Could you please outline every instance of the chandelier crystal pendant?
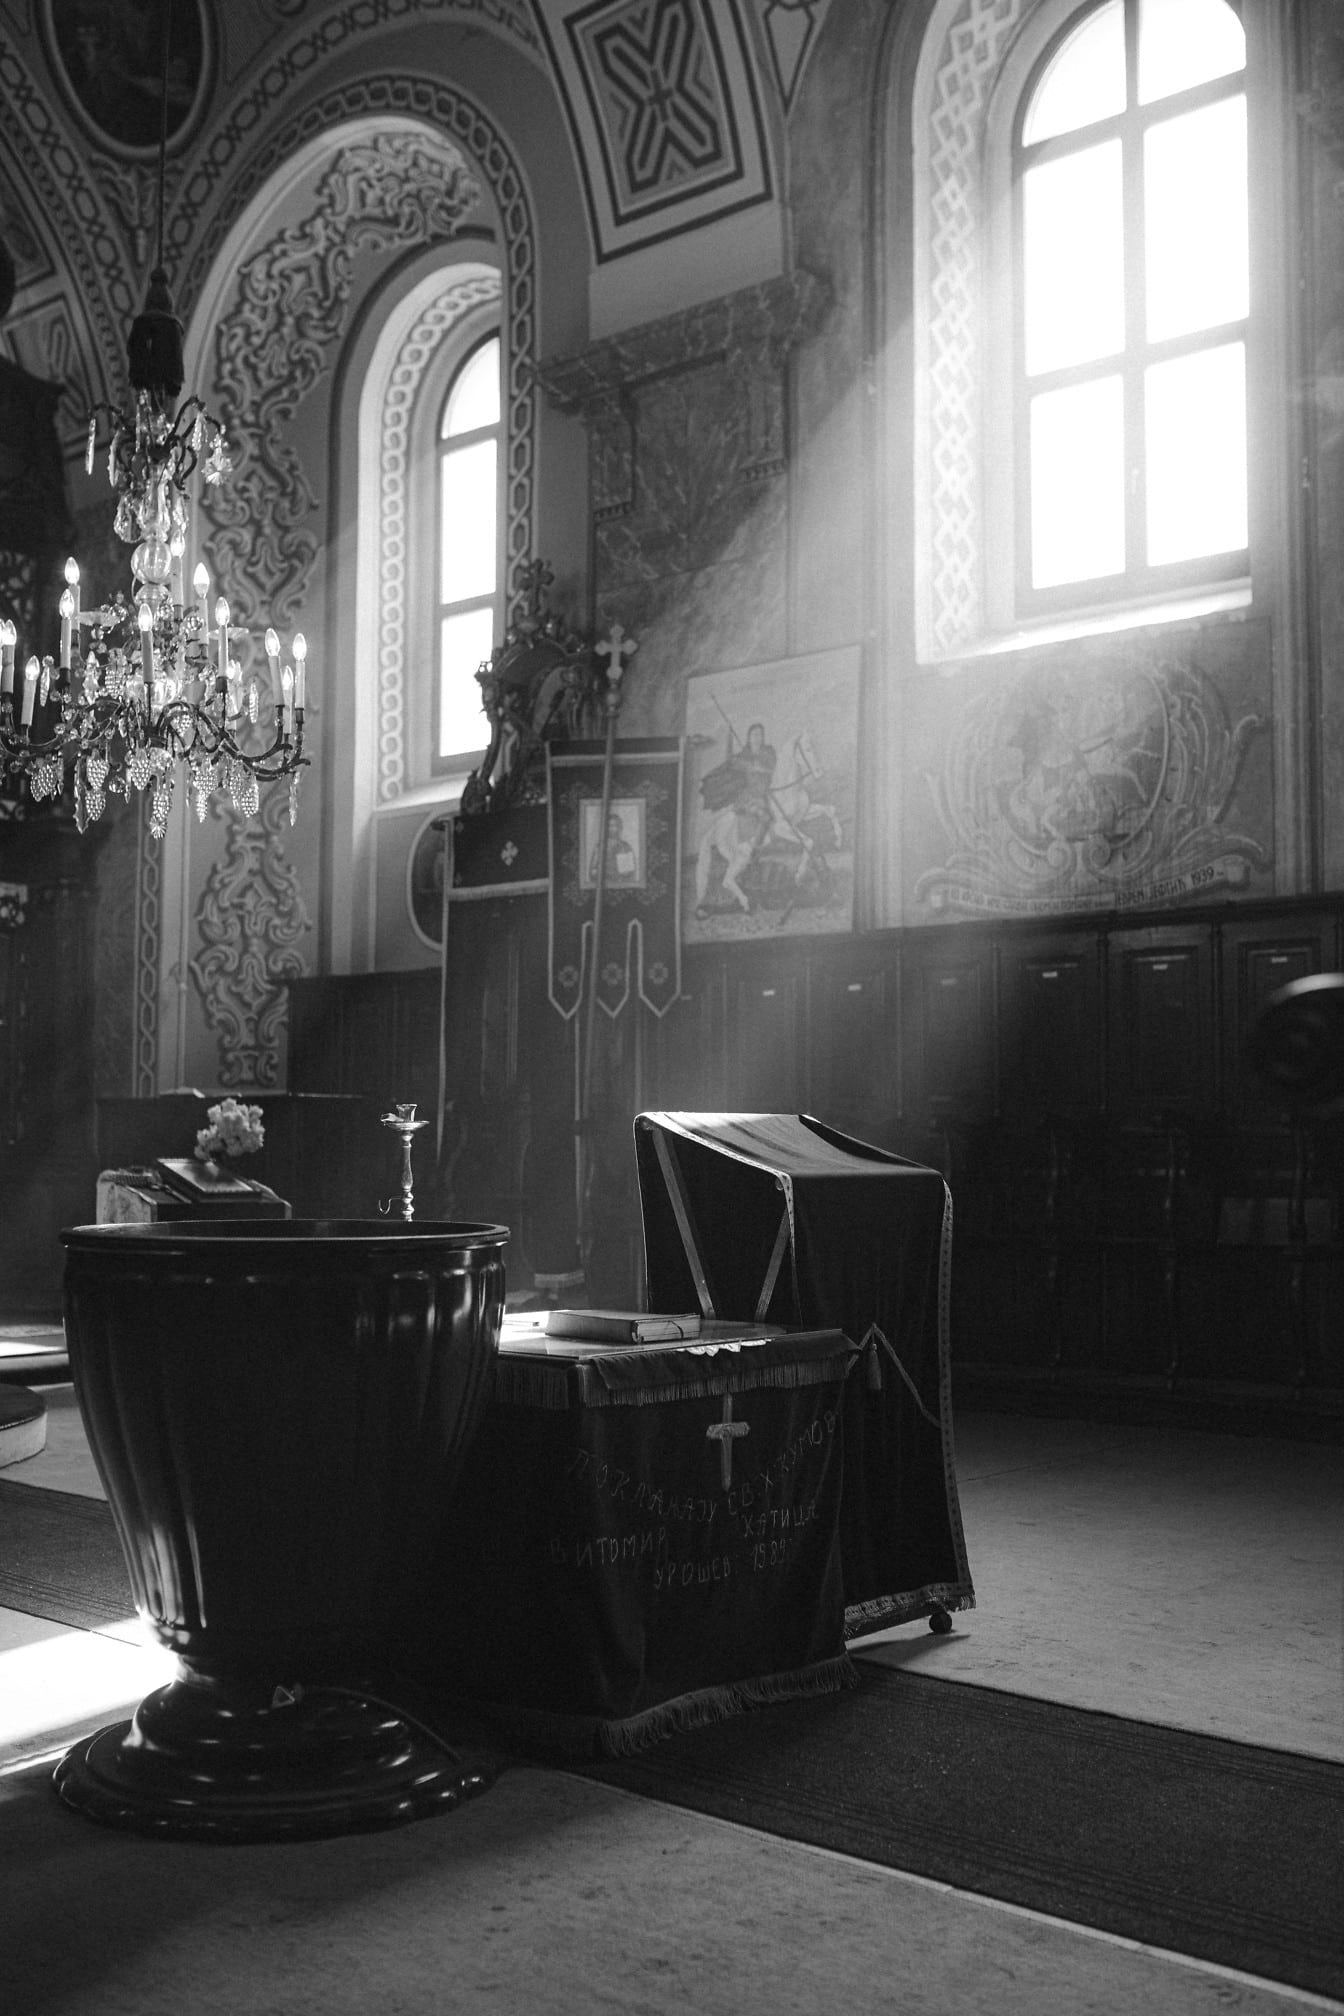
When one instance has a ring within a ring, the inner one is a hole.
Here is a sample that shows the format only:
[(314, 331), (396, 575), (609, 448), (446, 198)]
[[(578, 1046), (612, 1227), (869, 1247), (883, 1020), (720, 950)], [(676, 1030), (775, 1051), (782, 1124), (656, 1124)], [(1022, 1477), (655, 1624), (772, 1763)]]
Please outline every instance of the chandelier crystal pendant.
[[(101, 431), (106, 428), (108, 478), (117, 495), (113, 529), (131, 545), (132, 590), (92, 609), (81, 606), (79, 564), (69, 558), (60, 603), (60, 657), (28, 655), (18, 671), (16, 626), (0, 621), (0, 770), (26, 778), (34, 801), (58, 796), (72, 779), (75, 821), (81, 832), (105, 810), (108, 796), (151, 790), (150, 831), (164, 837), (178, 773), (185, 770), (198, 818), (204, 820), (211, 795), (221, 790), (246, 817), (258, 810), (260, 784), (288, 778), (290, 823), (296, 818), (309, 670), (304, 635), (295, 633), (287, 662), (274, 628), (263, 635), (268, 691), (232, 654), (254, 634), (230, 623), (230, 604), (221, 594), (210, 609), (210, 573), (198, 563), (187, 595), (184, 579), (193, 479), (220, 484), (231, 470), (223, 427), (194, 395), (177, 407), (184, 377), (182, 325), (175, 313), (162, 260), (170, 8), (166, 8), (158, 197), (158, 253), (143, 313), (133, 321), (128, 342), (129, 398), (121, 408), (103, 404), (90, 414), (85, 466), (91, 474)], [(46, 716), (40, 733), (35, 722), (39, 705)]]

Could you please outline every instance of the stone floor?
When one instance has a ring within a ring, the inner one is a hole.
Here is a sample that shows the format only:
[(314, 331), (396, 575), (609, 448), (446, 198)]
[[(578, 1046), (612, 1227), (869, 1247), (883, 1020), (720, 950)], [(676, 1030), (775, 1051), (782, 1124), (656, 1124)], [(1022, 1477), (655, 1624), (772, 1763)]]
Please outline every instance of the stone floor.
[[(381, 1835), (293, 1847), (183, 1848), (106, 1833), (55, 1808), (35, 1760), (79, 1730), (113, 1718), (160, 1678), (164, 1656), (144, 1644), (133, 1621), (90, 1635), (0, 1611), (0, 1892), (15, 2009), (97, 2016), (249, 2010), (296, 2016), (369, 2011), (710, 2012), (710, 2016), (889, 2008), (907, 2015), (1082, 2016), (1082, 2012), (1292, 2010), (1341, 2005), (544, 1770), (511, 1771), (488, 1796), (450, 1817)], [(966, 1681), (1329, 1758), (1344, 1759), (1344, 1452), (1317, 1446), (970, 1415), (958, 1422), (959, 1479), (978, 1605), (942, 1640), (915, 1625), (867, 1642), (863, 1655)], [(4, 1474), (39, 1488), (100, 1492), (68, 1388), (50, 1390), (47, 1448)]]

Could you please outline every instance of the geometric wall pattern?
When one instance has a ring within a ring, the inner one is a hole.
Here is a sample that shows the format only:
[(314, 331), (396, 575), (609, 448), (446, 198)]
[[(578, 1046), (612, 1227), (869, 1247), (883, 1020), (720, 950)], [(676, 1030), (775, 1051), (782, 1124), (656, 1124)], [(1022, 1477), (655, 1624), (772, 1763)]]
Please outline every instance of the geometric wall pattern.
[(388, 803), (399, 797), (406, 783), (405, 729), (406, 711), (407, 562), (413, 535), (407, 524), (407, 482), (411, 429), (417, 397), (424, 375), (443, 341), (472, 310), (501, 298), (499, 274), (482, 274), (461, 278), (445, 287), (416, 320), (399, 347), (388, 376), (380, 418), (378, 459), (377, 802)]
[(942, 0), (926, 32), (915, 93), (913, 138), (916, 172), (916, 383), (925, 387), (923, 450), (915, 475), (924, 534), (922, 568), (921, 648), (938, 657), (953, 654), (980, 634), (983, 604), (984, 502), (980, 471), (983, 371), (981, 325), (983, 214), (983, 138), (990, 89), (1024, 7), (1024, 0)]
[(536, 0), (538, 15), (575, 144), (599, 262), (769, 199), (771, 186), (766, 140), (747, 31), (738, 0)]

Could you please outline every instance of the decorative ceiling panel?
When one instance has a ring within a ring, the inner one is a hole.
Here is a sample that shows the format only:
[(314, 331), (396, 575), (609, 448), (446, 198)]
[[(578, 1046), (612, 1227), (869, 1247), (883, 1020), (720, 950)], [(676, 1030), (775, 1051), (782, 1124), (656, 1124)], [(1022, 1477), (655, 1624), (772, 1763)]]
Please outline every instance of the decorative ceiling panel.
[(16, 269), (16, 284), (20, 291), (53, 276), (55, 269), (48, 250), (35, 229), (17, 187), (0, 168), (0, 236), (5, 240)]
[(771, 199), (771, 174), (752, 48), (738, 0), (533, 0), (575, 143), (599, 262)]
[(791, 110), (803, 71), (832, 0), (758, 0), (759, 10), (768, 40), (779, 93), (786, 109)]

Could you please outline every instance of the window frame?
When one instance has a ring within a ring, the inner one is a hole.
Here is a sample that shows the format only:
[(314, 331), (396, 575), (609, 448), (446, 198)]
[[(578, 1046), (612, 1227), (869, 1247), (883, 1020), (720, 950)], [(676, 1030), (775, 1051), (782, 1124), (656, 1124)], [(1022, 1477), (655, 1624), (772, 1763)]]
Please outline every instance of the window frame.
[[(1251, 49), (1243, 68), (1143, 104), (1138, 99), (1139, 0), (1123, 0), (1127, 99), (1123, 110), (1091, 124), (1026, 145), (1021, 132), (1038, 85), (1061, 46), (1106, 0), (1095, 1), (1074, 9), (1046, 40), (1015, 97), (1011, 133), (1013, 373), (1012, 456), (1013, 611), (1018, 620), (1140, 600), (1149, 601), (1249, 579), (1250, 534), (1246, 547), (1154, 565), (1146, 558), (1148, 481), (1144, 386), (1148, 369), (1167, 361), (1240, 343), (1246, 364), (1248, 528), (1252, 478), (1249, 419), (1251, 315), (1154, 341), (1146, 334), (1145, 135), (1151, 127), (1239, 96), (1245, 102), (1249, 127)], [(1025, 358), (1024, 179), (1029, 168), (1112, 140), (1121, 145), (1124, 347), (1122, 352), (1028, 376)], [(1118, 376), (1121, 382), (1124, 437), (1124, 571), (1038, 588), (1032, 583), (1031, 401), (1043, 392)], [(1248, 260), (1252, 239), (1248, 216)]]
[[(428, 778), (433, 781), (464, 778), (485, 753), (488, 737), (472, 749), (439, 753), (443, 695), (442, 630), (445, 617), (489, 607), (492, 613), (492, 648), (501, 640), (504, 599), (504, 514), (506, 415), (505, 350), (502, 320), (497, 309), (464, 317), (460, 332), (455, 330), (422, 389), (420, 425), (432, 422), (432, 540), (427, 557), (435, 588), (431, 597), (421, 597), (413, 574), (410, 589), (417, 605), (432, 609), (428, 658), (432, 668), (428, 701)], [(451, 454), (487, 439), (495, 443), (495, 582), (491, 593), (445, 601), (442, 596), (443, 511), (443, 466)], [(442, 433), (447, 409), (458, 383), (475, 356), (492, 341), (499, 343), (499, 419), (491, 424), (451, 436)], [(416, 557), (425, 557), (425, 546), (416, 541)]]

